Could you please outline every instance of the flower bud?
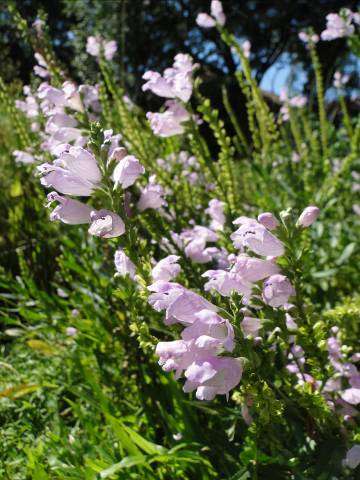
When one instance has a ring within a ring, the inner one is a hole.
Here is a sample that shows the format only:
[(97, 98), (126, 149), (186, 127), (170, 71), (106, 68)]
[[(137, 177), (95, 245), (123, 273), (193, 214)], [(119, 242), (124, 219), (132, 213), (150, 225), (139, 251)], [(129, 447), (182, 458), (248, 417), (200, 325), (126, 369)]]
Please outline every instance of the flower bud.
[(66, 335), (69, 336), (76, 336), (77, 332), (77, 329), (75, 327), (71, 327), (71, 326), (66, 328)]
[(295, 294), (295, 291), (288, 278), (283, 275), (277, 274), (270, 277), (264, 283), (263, 296), (263, 300), (269, 305), (273, 307), (278, 307), (282, 306), (288, 302), (289, 297)]
[(304, 210), (299, 217), (296, 225), (299, 227), (303, 227), (304, 228), (308, 227), (314, 223), (319, 215), (320, 211), (318, 207), (314, 206), (309, 206), (304, 209)]

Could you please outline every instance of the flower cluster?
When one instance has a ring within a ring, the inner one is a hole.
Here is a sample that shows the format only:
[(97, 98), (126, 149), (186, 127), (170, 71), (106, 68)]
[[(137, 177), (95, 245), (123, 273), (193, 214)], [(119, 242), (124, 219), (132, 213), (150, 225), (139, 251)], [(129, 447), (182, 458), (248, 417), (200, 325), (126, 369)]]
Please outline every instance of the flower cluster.
[[(97, 87), (86, 85), (78, 86), (67, 80), (59, 89), (46, 82), (41, 83), (34, 95), (28, 87), (24, 87), (25, 101), (18, 100), (16, 104), (32, 122), (32, 129), (39, 132), (42, 139), (41, 148), (45, 154), (56, 157), (52, 162), (46, 162), (37, 166), (37, 171), (41, 178), (41, 185), (56, 190), (48, 195), (48, 208), (55, 201), (59, 203), (50, 216), (50, 220), (58, 220), (68, 224), (89, 224), (89, 234), (105, 238), (109, 238), (122, 235), (125, 231), (125, 224), (118, 214), (103, 208), (98, 210), (91, 206), (66, 196), (85, 197), (94, 196), (95, 192), (103, 187), (104, 176), (110, 177), (114, 184), (114, 189), (121, 188), (125, 190), (134, 184), (140, 175), (144, 174), (145, 170), (136, 157), (128, 154), (125, 148), (120, 146), (121, 135), (113, 135), (112, 129), (103, 132), (102, 156), (107, 155), (107, 160), (101, 164), (87, 145), (89, 141), (88, 131), (81, 122), (84, 114), (88, 120), (96, 120), (101, 110)], [(158, 208), (164, 204), (162, 187), (156, 184), (154, 178), (150, 176), (150, 182), (140, 193), (140, 198), (137, 205), (139, 211), (149, 208)], [(34, 157), (31, 150), (23, 151), (15, 150), (13, 154), (18, 162), (29, 164), (41, 157)], [(40, 132), (43, 119), (45, 119), (44, 129)], [(41, 62), (41, 58), (37, 55), (37, 60)]]
[(300, 31), (302, 32), (299, 32), (298, 36), (301, 41), (307, 45), (311, 42), (314, 44), (318, 43), (320, 39), (318, 35), (313, 33), (310, 33), (310, 34), (304, 31)]
[(290, 108), (303, 108), (307, 103), (307, 98), (302, 95), (297, 95), (291, 98), (288, 97), (287, 89), (283, 88), (280, 92), (280, 100), (283, 104), (280, 110), (280, 114), (283, 121), (288, 121), (290, 117)]
[(196, 19), (196, 23), (203, 28), (211, 28), (216, 26), (217, 24), (221, 26), (225, 26), (226, 19), (225, 15), (223, 11), (222, 4), (219, 0), (212, 0), (210, 8), (211, 14), (203, 13), (199, 13)]
[(179, 54), (175, 56), (173, 66), (166, 69), (162, 75), (157, 72), (152, 71), (148, 71), (143, 75), (143, 79), (147, 82), (142, 86), (143, 91), (149, 90), (158, 96), (171, 99), (165, 102), (166, 110), (162, 113), (147, 112), (147, 117), (154, 133), (159, 136), (166, 137), (180, 134), (184, 132), (184, 122), (188, 121), (191, 116), (181, 102), (187, 103), (191, 96), (193, 87), (192, 76), (193, 70), (197, 67), (193, 63), (192, 58), (187, 54)]
[(158, 158), (156, 164), (162, 169), (166, 171), (173, 176), (174, 180), (181, 182), (185, 178), (190, 185), (200, 184), (204, 184), (205, 181), (203, 171), (202, 173), (198, 159), (194, 156), (183, 150), (178, 153), (172, 153), (164, 158)]
[(114, 40), (106, 41), (99, 35), (96, 36), (90, 36), (87, 38), (86, 51), (91, 55), (97, 58), (99, 58), (102, 54), (106, 60), (110, 61), (114, 56), (117, 50), (117, 45)]
[(232, 255), (230, 267), (226, 269), (210, 270), (204, 273), (202, 276), (209, 279), (205, 285), (205, 290), (215, 291), (223, 296), (229, 296), (235, 292), (242, 295), (244, 304), (249, 304), (255, 283), (267, 279), (264, 283), (262, 298), (265, 303), (273, 307), (285, 306), (290, 296), (294, 294), (294, 290), (286, 276), (280, 274), (280, 270), (274, 260), (284, 253), (284, 245), (270, 230), (276, 229), (279, 224), (276, 218), (270, 213), (260, 214), (258, 221), (247, 217), (240, 217), (233, 223), (241, 226), (231, 236), (235, 248), (242, 251), (246, 248), (256, 254), (268, 258), (264, 259), (250, 256), (245, 253), (241, 253), (237, 256)]
[(333, 82), (333, 86), (338, 89), (342, 89), (348, 82), (350, 79), (350, 75), (346, 74), (342, 74), (341, 72), (337, 71), (334, 73)]
[(354, 34), (355, 30), (354, 24), (360, 25), (360, 14), (352, 12), (348, 9), (343, 9), (339, 14), (331, 13), (326, 16), (326, 22), (327, 20), (326, 28), (321, 34), (321, 40), (329, 41), (340, 38), (348, 37)]
[(153, 278), (159, 278), (155, 283), (148, 287), (150, 291), (149, 302), (156, 311), (165, 311), (165, 324), (169, 325), (179, 323), (185, 327), (181, 334), (181, 340), (166, 342), (159, 342), (155, 352), (159, 359), (159, 363), (165, 371), (175, 371), (175, 377), (179, 378), (183, 373), (186, 379), (183, 389), (186, 393), (196, 390), (196, 397), (201, 400), (212, 400), (217, 394), (226, 395), (240, 382), (243, 368), (240, 359), (221, 356), (223, 352), (232, 352), (234, 348), (234, 331), (230, 322), (219, 315), (216, 307), (201, 296), (169, 280), (178, 273), (174, 257), (160, 261), (153, 270)]
[[(346, 422), (351, 422), (357, 416), (358, 412), (355, 407), (360, 403), (360, 373), (356, 365), (360, 360), (360, 353), (354, 353), (347, 359), (344, 353), (344, 349), (341, 343), (340, 332), (338, 327), (332, 327), (331, 331), (332, 335), (327, 340), (328, 359), (333, 372), (325, 382), (321, 382), (305, 371), (307, 363), (306, 355), (300, 345), (296, 344), (296, 335), (290, 335), (289, 340), (291, 345), (290, 352), (288, 356), (289, 362), (286, 368), (291, 373), (297, 376), (299, 385), (310, 384), (313, 390), (318, 391), (324, 398), (331, 409), (341, 415)], [(296, 334), (297, 325), (293, 325), (292, 329)]]

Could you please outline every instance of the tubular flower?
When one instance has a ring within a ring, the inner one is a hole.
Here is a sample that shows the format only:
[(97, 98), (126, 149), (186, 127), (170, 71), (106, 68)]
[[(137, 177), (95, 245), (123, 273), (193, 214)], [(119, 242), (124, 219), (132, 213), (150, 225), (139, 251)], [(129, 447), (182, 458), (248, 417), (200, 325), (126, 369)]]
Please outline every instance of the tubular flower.
[(236, 220), (233, 223), (237, 225), (241, 225), (239, 229), (233, 233), (230, 237), (233, 241), (235, 248), (239, 248), (246, 247), (259, 255), (268, 256), (275, 256), (273, 257), (281, 256), (284, 252), (284, 244), (272, 234), (261, 224), (255, 220), (247, 217), (241, 217)]
[(211, 16), (205, 13), (199, 13), (196, 19), (196, 23), (201, 27), (206, 28), (210, 28), (216, 26), (216, 24), (223, 26), (225, 25), (226, 19), (225, 15), (223, 11), (222, 3), (218, 0), (212, 0), (210, 8)]
[(139, 200), (137, 206), (140, 212), (150, 208), (153, 209), (158, 209), (167, 204), (164, 198), (163, 199), (165, 192), (161, 185), (155, 183), (155, 177), (150, 177), (150, 181), (148, 185), (141, 191), (141, 195)]
[(41, 183), (47, 187), (51, 187), (64, 194), (79, 196), (90, 196), (93, 191), (101, 181), (101, 173), (95, 158), (90, 152), (80, 147), (71, 147), (66, 151), (61, 153), (59, 157), (51, 164), (46, 163), (39, 166), (38, 170), (42, 176)]
[(274, 215), (270, 212), (264, 212), (258, 216), (258, 222), (262, 224), (263, 226), (269, 230), (273, 230), (277, 228), (280, 225), (279, 222)]
[[(116, 188), (119, 184), (124, 189), (134, 184), (138, 177), (145, 172), (144, 168), (136, 157), (131, 155), (125, 155), (117, 164), (113, 172), (114, 188)], [(113, 153), (114, 157), (119, 154), (121, 149), (117, 147)]]
[(321, 34), (321, 39), (326, 41), (330, 41), (336, 39), (350, 36), (354, 33), (355, 29), (354, 25), (351, 23), (358, 20), (354, 13), (347, 9), (344, 9), (341, 14), (331, 13), (326, 16), (326, 22), (327, 20), (326, 28)]
[(210, 356), (204, 359), (200, 359), (192, 363), (185, 371), (185, 376), (187, 380), (184, 385), (184, 392), (190, 392), (196, 390), (196, 398), (200, 400), (213, 400), (217, 394), (228, 395), (229, 391), (235, 387), (241, 380), (243, 369), (241, 360), (234, 358)]
[(211, 218), (210, 228), (214, 230), (223, 230), (224, 226), (226, 220), (224, 212), (224, 208), (225, 204), (217, 199), (211, 199), (208, 207), (205, 211)]
[(232, 274), (233, 273), (239, 274), (245, 281), (250, 282), (256, 282), (275, 274), (279, 273), (279, 268), (276, 264), (269, 260), (265, 260), (249, 256), (245, 254), (241, 254), (235, 258), (235, 262), (231, 270)]
[(223, 296), (229, 297), (233, 292), (237, 292), (242, 295), (247, 299), (249, 299), (251, 295), (252, 285), (241, 277), (235, 273), (222, 270), (210, 270), (206, 272), (201, 276), (210, 278), (204, 286), (205, 291), (209, 291), (214, 290)]
[(146, 71), (142, 78), (147, 81), (142, 88), (143, 92), (149, 90), (158, 96), (173, 99), (179, 99), (184, 102), (187, 102), (191, 96), (193, 87), (192, 82), (192, 73), (196, 65), (194, 65), (191, 56), (187, 54), (179, 54), (175, 56), (172, 68), (167, 68), (162, 75), (157, 72), (151, 71)]
[(97, 35), (98, 36), (91, 36), (87, 37), (86, 52), (95, 57), (100, 57), (102, 51), (106, 60), (111, 61), (117, 50), (117, 43), (113, 40), (109, 41), (105, 41), (101, 36)]
[(204, 346), (213, 347), (217, 348), (221, 347), (230, 352), (234, 349), (234, 330), (229, 321), (219, 316), (218, 314), (211, 310), (203, 309), (194, 315), (198, 319), (192, 324), (184, 329), (181, 335), (183, 339), (187, 341), (195, 339), (195, 345), (200, 348)]
[(48, 204), (47, 205), (48, 208), (55, 201), (60, 202), (51, 213), (50, 216), (50, 220), (54, 221), (58, 220), (64, 223), (73, 225), (90, 223), (91, 219), (91, 213), (94, 209), (88, 205), (73, 199), (61, 196), (56, 192), (52, 192), (47, 195)]
[(162, 137), (168, 137), (181, 134), (184, 132), (184, 127), (183, 123), (190, 119), (190, 115), (186, 109), (179, 103), (173, 100), (168, 100), (165, 104), (167, 108), (164, 113), (159, 113), (147, 112), (146, 116), (155, 135)]
[(182, 268), (177, 263), (180, 257), (175, 255), (170, 255), (159, 261), (156, 265), (152, 270), (151, 274), (154, 281), (163, 281), (168, 282), (179, 274)]
[(116, 275), (123, 277), (127, 276), (128, 274), (131, 279), (135, 279), (136, 269), (134, 264), (124, 252), (122, 249), (118, 249), (115, 253), (114, 258), (114, 262), (116, 270)]
[(216, 311), (216, 307), (201, 296), (185, 288), (170, 304), (166, 309), (165, 324), (169, 325), (174, 323), (191, 324), (196, 320), (195, 314), (205, 309)]
[(250, 336), (256, 337), (261, 327), (261, 321), (260, 319), (247, 316), (245, 316), (241, 323), (241, 328), (244, 335), (245, 336)]
[(97, 211), (93, 211), (91, 214), (91, 223), (90, 227), (88, 231), (91, 235), (97, 236), (103, 238), (111, 238), (120, 236), (125, 233), (125, 225), (121, 218), (115, 213), (105, 209)]
[(15, 150), (12, 153), (15, 158), (15, 161), (18, 163), (27, 164), (31, 164), (35, 162), (35, 157), (30, 153), (25, 151)]
[(285, 275), (275, 274), (268, 278), (264, 283), (263, 294), (263, 298), (266, 303), (273, 307), (278, 307), (283, 306), (288, 303), (289, 297), (295, 294), (295, 291), (289, 280)]

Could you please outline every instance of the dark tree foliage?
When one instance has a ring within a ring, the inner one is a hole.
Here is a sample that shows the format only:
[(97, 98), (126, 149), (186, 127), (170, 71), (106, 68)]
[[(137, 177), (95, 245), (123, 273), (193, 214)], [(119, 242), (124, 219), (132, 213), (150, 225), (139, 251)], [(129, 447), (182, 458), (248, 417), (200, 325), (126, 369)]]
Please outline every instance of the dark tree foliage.
[[(141, 100), (141, 77), (144, 71), (149, 69), (160, 70), (170, 65), (175, 54), (179, 52), (188, 52), (202, 65), (204, 78), (216, 88), (225, 72), (233, 72), (236, 67), (230, 51), (221, 41), (215, 29), (200, 29), (195, 22), (196, 15), (202, 11), (209, 11), (210, 0), (13, 0), (18, 9), (30, 24), (35, 19), (38, 11), (42, 10), (47, 13), (50, 32), (54, 42), (54, 48), (63, 64), (81, 81), (87, 79), (96, 80), (95, 61), (85, 53), (86, 38), (89, 34), (98, 33), (107, 38), (113, 38), (119, 43), (119, 52), (116, 58), (117, 74), (135, 99)], [(252, 65), (259, 81), (271, 66), (285, 53), (290, 54), (289, 61), (309, 70), (309, 59), (305, 47), (298, 39), (298, 32), (302, 29), (312, 26), (317, 33), (325, 28), (325, 16), (330, 12), (337, 12), (342, 8), (356, 9), (357, 1), (330, 0), (224, 0), (223, 4), (227, 19), (227, 24), (240, 40), (249, 39), (252, 45)], [(0, 14), (0, 54), (1, 70), (8, 81), (16, 75), (28, 83), (33, 60), (32, 52), (21, 42), (4, 7)], [(331, 80), (334, 69), (344, 62), (344, 40), (319, 43), (319, 53), (326, 79)]]

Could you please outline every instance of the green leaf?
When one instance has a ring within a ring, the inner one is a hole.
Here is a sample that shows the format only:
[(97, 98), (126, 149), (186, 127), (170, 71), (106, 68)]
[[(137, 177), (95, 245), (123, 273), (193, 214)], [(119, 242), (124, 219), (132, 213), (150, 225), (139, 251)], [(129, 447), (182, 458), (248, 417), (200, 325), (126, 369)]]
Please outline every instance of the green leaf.
[(354, 241), (346, 246), (339, 258), (337, 259), (336, 264), (339, 265), (345, 263), (352, 254), (356, 246), (356, 244)]
[(125, 431), (127, 432), (134, 443), (146, 453), (150, 455), (163, 454), (164, 454), (168, 451), (165, 448), (159, 445), (153, 443), (149, 441), (130, 428), (126, 426), (124, 426)]
[(336, 274), (338, 269), (334, 268), (333, 269), (329, 269), (317, 272), (312, 273), (312, 277), (317, 278), (321, 278), (330, 277)]
[(134, 442), (130, 437), (123, 425), (121, 421), (109, 414), (105, 413), (105, 416), (107, 420), (121, 444), (124, 449), (131, 455), (137, 456), (141, 454), (140, 450)]
[(120, 470), (133, 467), (133, 466), (146, 464), (147, 462), (146, 456), (137, 455), (135, 456), (130, 456), (126, 457), (119, 462), (108, 467), (104, 470), (100, 471), (99, 474), (101, 479), (105, 479), (115, 474)]

